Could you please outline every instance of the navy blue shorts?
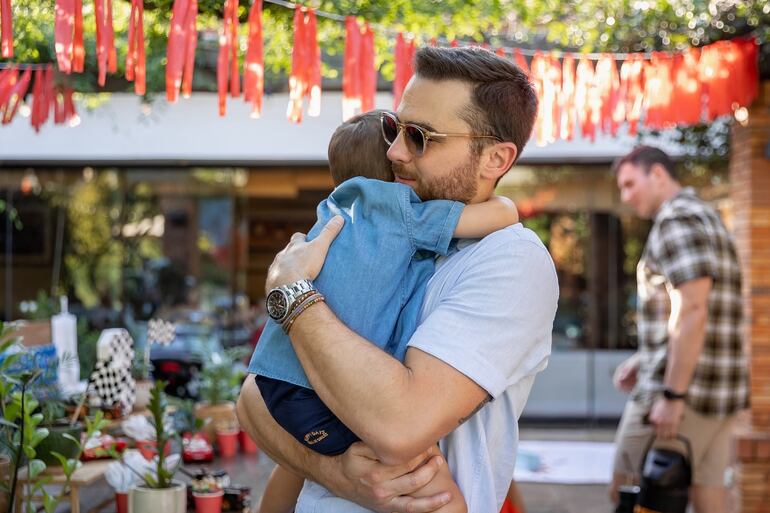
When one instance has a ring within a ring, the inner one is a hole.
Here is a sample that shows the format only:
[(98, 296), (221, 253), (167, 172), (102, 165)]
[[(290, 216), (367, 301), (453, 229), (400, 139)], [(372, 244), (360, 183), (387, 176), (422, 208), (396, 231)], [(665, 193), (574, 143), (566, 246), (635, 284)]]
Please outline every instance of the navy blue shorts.
[(273, 418), (288, 432), (301, 443), (312, 450), (325, 455), (336, 455), (345, 452), (350, 445), (360, 439), (344, 425), (321, 400), (314, 390), (283, 381), (256, 375), (255, 380), (264, 401)]

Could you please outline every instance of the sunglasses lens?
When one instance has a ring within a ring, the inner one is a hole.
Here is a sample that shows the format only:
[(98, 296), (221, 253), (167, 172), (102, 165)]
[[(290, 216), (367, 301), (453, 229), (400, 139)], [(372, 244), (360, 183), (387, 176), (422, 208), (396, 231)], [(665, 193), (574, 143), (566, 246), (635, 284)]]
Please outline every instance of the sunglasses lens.
[(425, 140), (422, 131), (418, 127), (411, 125), (405, 125), (405, 139), (412, 152), (415, 156), (422, 156), (425, 145)]
[(396, 120), (391, 116), (384, 114), (381, 117), (382, 134), (387, 144), (392, 145), (398, 135), (398, 126)]

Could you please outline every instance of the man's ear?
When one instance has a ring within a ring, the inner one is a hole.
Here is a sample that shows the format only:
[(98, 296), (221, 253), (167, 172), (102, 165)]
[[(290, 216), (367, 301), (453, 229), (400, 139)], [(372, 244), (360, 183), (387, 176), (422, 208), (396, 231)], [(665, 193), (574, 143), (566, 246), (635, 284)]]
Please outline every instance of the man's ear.
[(484, 164), (481, 170), (481, 177), (495, 181), (507, 172), (513, 164), (518, 154), (518, 149), (515, 143), (509, 142), (500, 142), (488, 147), (484, 153)]
[(668, 172), (662, 165), (657, 163), (653, 163), (650, 167), (650, 173), (655, 180), (660, 183), (664, 182), (671, 178)]

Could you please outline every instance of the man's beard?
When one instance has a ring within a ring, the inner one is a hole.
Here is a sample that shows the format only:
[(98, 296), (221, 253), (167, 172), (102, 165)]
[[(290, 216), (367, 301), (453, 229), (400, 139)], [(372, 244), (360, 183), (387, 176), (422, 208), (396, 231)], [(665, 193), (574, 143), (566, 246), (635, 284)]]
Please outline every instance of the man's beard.
[(405, 173), (402, 165), (393, 163), (392, 168), (396, 175), (415, 180), (413, 188), (418, 197), (424, 201), (436, 199), (447, 199), (461, 202), (467, 204), (474, 198), (478, 190), (477, 171), (479, 157), (471, 155), (466, 162), (455, 167), (447, 174), (427, 178), (423, 176)]

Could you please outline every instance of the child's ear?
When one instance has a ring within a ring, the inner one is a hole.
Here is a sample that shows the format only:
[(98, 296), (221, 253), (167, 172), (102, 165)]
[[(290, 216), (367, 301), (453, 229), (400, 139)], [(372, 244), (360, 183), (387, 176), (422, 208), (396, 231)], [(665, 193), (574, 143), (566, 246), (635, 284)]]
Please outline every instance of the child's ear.
[(481, 171), (483, 178), (489, 179), (495, 181), (509, 170), (515, 161), (518, 154), (517, 146), (511, 142), (500, 142), (486, 148), (483, 153), (484, 157), (484, 164)]

